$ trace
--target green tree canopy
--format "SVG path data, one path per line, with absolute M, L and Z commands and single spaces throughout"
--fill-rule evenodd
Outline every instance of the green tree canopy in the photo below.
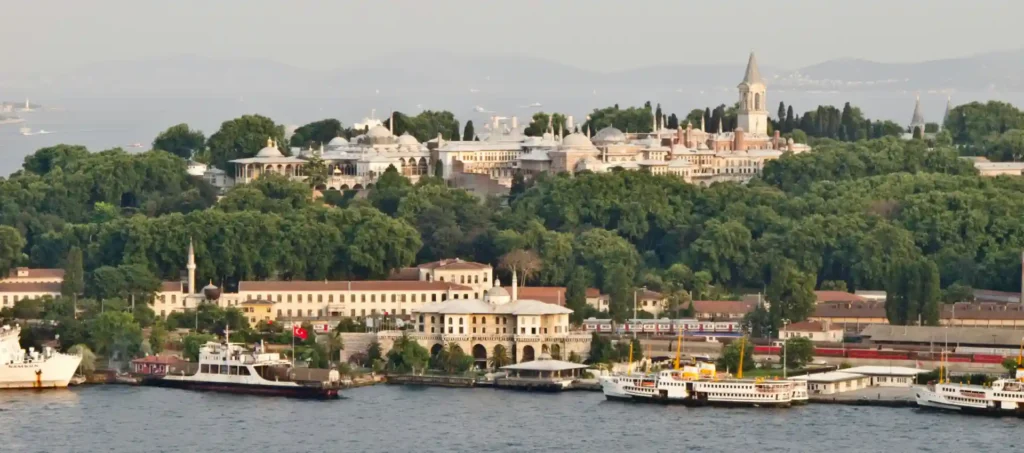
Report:
M 554 113 L 550 114 L 543 112 L 537 112 L 532 117 L 531 121 L 524 130 L 524 135 L 539 137 L 548 131 L 549 124 L 553 134 L 557 134 L 560 129 L 566 134 L 572 133 L 567 128 L 567 116 L 560 113 Z
M 785 353 L 779 352 L 780 363 L 784 357 L 787 367 L 795 369 L 801 368 L 812 361 L 814 356 L 814 346 L 810 339 L 806 338 L 798 337 L 785 340 Z
M 161 133 L 157 136 L 152 144 L 153 150 L 162 150 L 180 157 L 184 159 L 189 159 L 197 152 L 201 151 L 204 147 L 207 139 L 201 131 L 191 129 L 187 124 L 183 123 L 171 127 Z
M 581 127 L 585 130 L 588 126 L 592 132 L 596 132 L 606 127 L 611 126 L 625 132 L 652 132 L 655 119 L 653 111 L 649 102 L 643 107 L 631 107 L 621 110 L 617 104 L 613 106 L 599 109 L 595 109 L 590 113 L 589 118 Z
M 8 226 L 0 225 L 0 276 L 6 277 L 22 258 L 22 250 L 25 246 L 25 242 L 18 230 Z
M 295 130 L 290 140 L 290 146 L 302 148 L 318 148 L 321 144 L 325 146 L 335 137 L 343 136 L 345 131 L 340 121 L 333 119 L 324 119 L 301 126 Z
M 269 118 L 259 115 L 243 115 L 243 116 L 223 123 L 218 131 L 209 137 L 207 145 L 210 151 L 211 164 L 226 171 L 230 170 L 228 162 L 231 160 L 252 157 L 260 150 L 267 146 L 268 140 L 274 141 L 284 155 L 291 155 L 288 147 L 284 145 L 284 128 Z
M 111 357 L 118 357 L 122 359 L 128 359 L 137 356 L 141 351 L 143 338 L 141 328 L 132 315 L 133 314 L 112 310 L 104 312 L 95 318 L 91 327 L 91 337 L 97 353 Z

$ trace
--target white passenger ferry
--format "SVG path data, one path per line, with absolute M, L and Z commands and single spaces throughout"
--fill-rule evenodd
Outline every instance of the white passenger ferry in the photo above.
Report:
M 0 330 L 0 389 L 33 389 L 66 388 L 81 362 L 81 356 L 59 353 L 48 347 L 41 351 L 35 351 L 32 347 L 27 351 L 21 348 L 19 340 L 21 328 L 4 325 Z
M 808 385 L 807 380 L 790 380 L 793 384 L 792 404 L 797 405 L 807 404 L 809 400 Z
M 996 380 L 989 386 L 957 384 L 942 382 L 941 367 L 939 383 L 930 383 L 926 386 L 916 388 L 916 402 L 920 408 L 952 411 L 964 413 L 991 415 L 1009 415 L 1024 416 L 1024 361 L 1019 355 L 1018 360 L 1018 366 L 1012 378 L 1000 379 Z
M 679 369 L 667 370 L 652 374 L 607 376 L 601 379 L 602 389 L 607 399 L 637 402 L 650 402 L 668 404 L 681 404 L 697 406 L 724 406 L 787 407 L 792 404 L 797 382 L 786 380 L 742 379 L 722 379 L 717 376 L 713 363 L 695 363 Z
M 340 376 L 337 370 L 297 368 L 276 353 L 261 353 L 262 348 L 256 351 L 248 351 L 243 344 L 208 342 L 200 348 L 198 364 L 185 362 L 168 366 L 165 373 L 140 376 L 143 385 L 210 391 L 320 399 L 330 399 L 339 397 Z

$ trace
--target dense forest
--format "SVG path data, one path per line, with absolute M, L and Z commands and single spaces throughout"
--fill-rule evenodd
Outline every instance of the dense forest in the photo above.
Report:
M 188 174 L 181 154 L 198 145 L 197 132 L 179 124 L 180 141 L 166 135 L 161 138 L 181 149 L 173 154 L 157 150 L 132 155 L 117 149 L 91 153 L 82 147 L 62 145 L 43 149 L 26 158 L 22 170 L 0 181 L 0 273 L 14 266 L 81 268 L 78 287 L 65 292 L 91 299 L 144 300 L 162 280 L 179 278 L 190 237 L 196 244 L 199 277 L 229 287 L 244 279 L 381 279 L 394 269 L 424 261 L 456 257 L 499 265 L 512 252 L 529 258 L 526 284 L 565 286 L 577 320 L 590 314 L 583 301 L 585 289 L 593 286 L 612 296 L 611 315 L 620 319 L 632 313 L 632 293 L 641 286 L 666 293 L 673 308 L 685 307 L 689 300 L 732 297 L 747 292 L 764 292 L 773 309 L 760 320 L 771 328 L 785 319 L 800 320 L 810 313 L 816 288 L 881 289 L 891 292 L 890 317 L 894 322 L 936 322 L 936 303 L 973 287 L 1010 291 L 1020 288 L 1020 253 L 1024 245 L 1024 179 L 1006 177 L 982 178 L 960 154 L 977 143 L 942 146 L 922 140 L 905 141 L 890 137 L 852 141 L 818 140 L 813 152 L 783 157 L 766 165 L 763 175 L 747 184 L 721 183 L 701 188 L 671 177 L 619 170 L 607 174 L 547 175 L 528 182 L 518 178 L 508 199 L 481 199 L 429 176 L 414 185 L 394 171 L 387 171 L 373 188 L 363 194 L 328 192 L 315 199 L 308 184 L 271 176 L 231 189 L 218 203 L 215 189 Z M 238 150 L 214 150 L 227 136 L 254 137 L 280 128 L 264 117 L 227 121 L 203 150 L 221 158 L 238 155 Z M 953 137 L 987 137 L 1012 131 L 985 123 L 949 127 Z M 299 142 L 318 141 L 340 130 L 333 122 L 317 122 Z

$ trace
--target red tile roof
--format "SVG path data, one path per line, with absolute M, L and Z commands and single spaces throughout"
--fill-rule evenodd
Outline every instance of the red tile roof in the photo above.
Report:
M 415 267 L 408 267 L 395 270 L 388 276 L 388 280 L 419 280 L 419 269 Z
M 37 279 L 50 279 L 63 280 L 65 272 L 63 269 L 41 268 L 31 268 L 19 267 L 10 271 L 8 279 L 15 281 L 20 278 Z M 17 275 L 21 272 L 27 272 L 28 275 L 22 276 Z
M 0 293 L 51 293 L 60 294 L 62 283 L 48 282 L 0 282 Z
M 458 258 L 446 259 L 419 265 L 418 268 L 427 269 L 461 270 L 484 269 L 491 267 L 485 264 L 467 261 L 464 261 Z
M 530 299 L 561 306 L 565 306 L 565 293 L 566 289 L 563 287 L 527 287 L 519 286 L 517 297 L 521 299 Z M 512 290 L 511 286 L 502 287 L 511 294 Z
M 860 302 L 868 300 L 861 296 L 852 293 L 841 291 L 829 291 L 815 291 L 817 299 L 817 303 L 838 302 Z
M 602 295 L 599 289 L 595 288 L 588 288 L 585 292 L 585 297 L 588 298 L 592 298 L 601 297 Z
M 661 293 L 649 290 L 646 290 L 639 294 L 638 295 L 638 300 L 661 300 L 665 298 Z
M 239 283 L 239 291 L 251 292 L 256 291 L 443 291 L 448 290 L 463 291 L 473 289 L 468 286 L 446 282 L 409 281 L 395 280 L 360 281 L 243 281 Z
M 748 301 L 704 301 L 698 300 L 692 302 L 696 313 L 711 314 L 745 314 L 753 311 L 756 303 Z

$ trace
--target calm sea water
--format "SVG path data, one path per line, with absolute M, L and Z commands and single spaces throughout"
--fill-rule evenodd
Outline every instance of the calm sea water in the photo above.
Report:
M 1024 421 L 1016 418 L 990 418 L 920 412 L 915 410 L 817 405 L 774 410 L 667 407 L 606 402 L 600 393 L 535 394 L 479 389 L 410 388 L 379 386 L 349 390 L 344 399 L 326 402 L 218 394 L 140 387 L 104 386 L 52 392 L 0 392 L 0 451 L 21 452 L 262 452 L 532 452 L 536 451 L 725 452 L 773 451 L 814 452 L 1008 451 L 1018 444 Z

